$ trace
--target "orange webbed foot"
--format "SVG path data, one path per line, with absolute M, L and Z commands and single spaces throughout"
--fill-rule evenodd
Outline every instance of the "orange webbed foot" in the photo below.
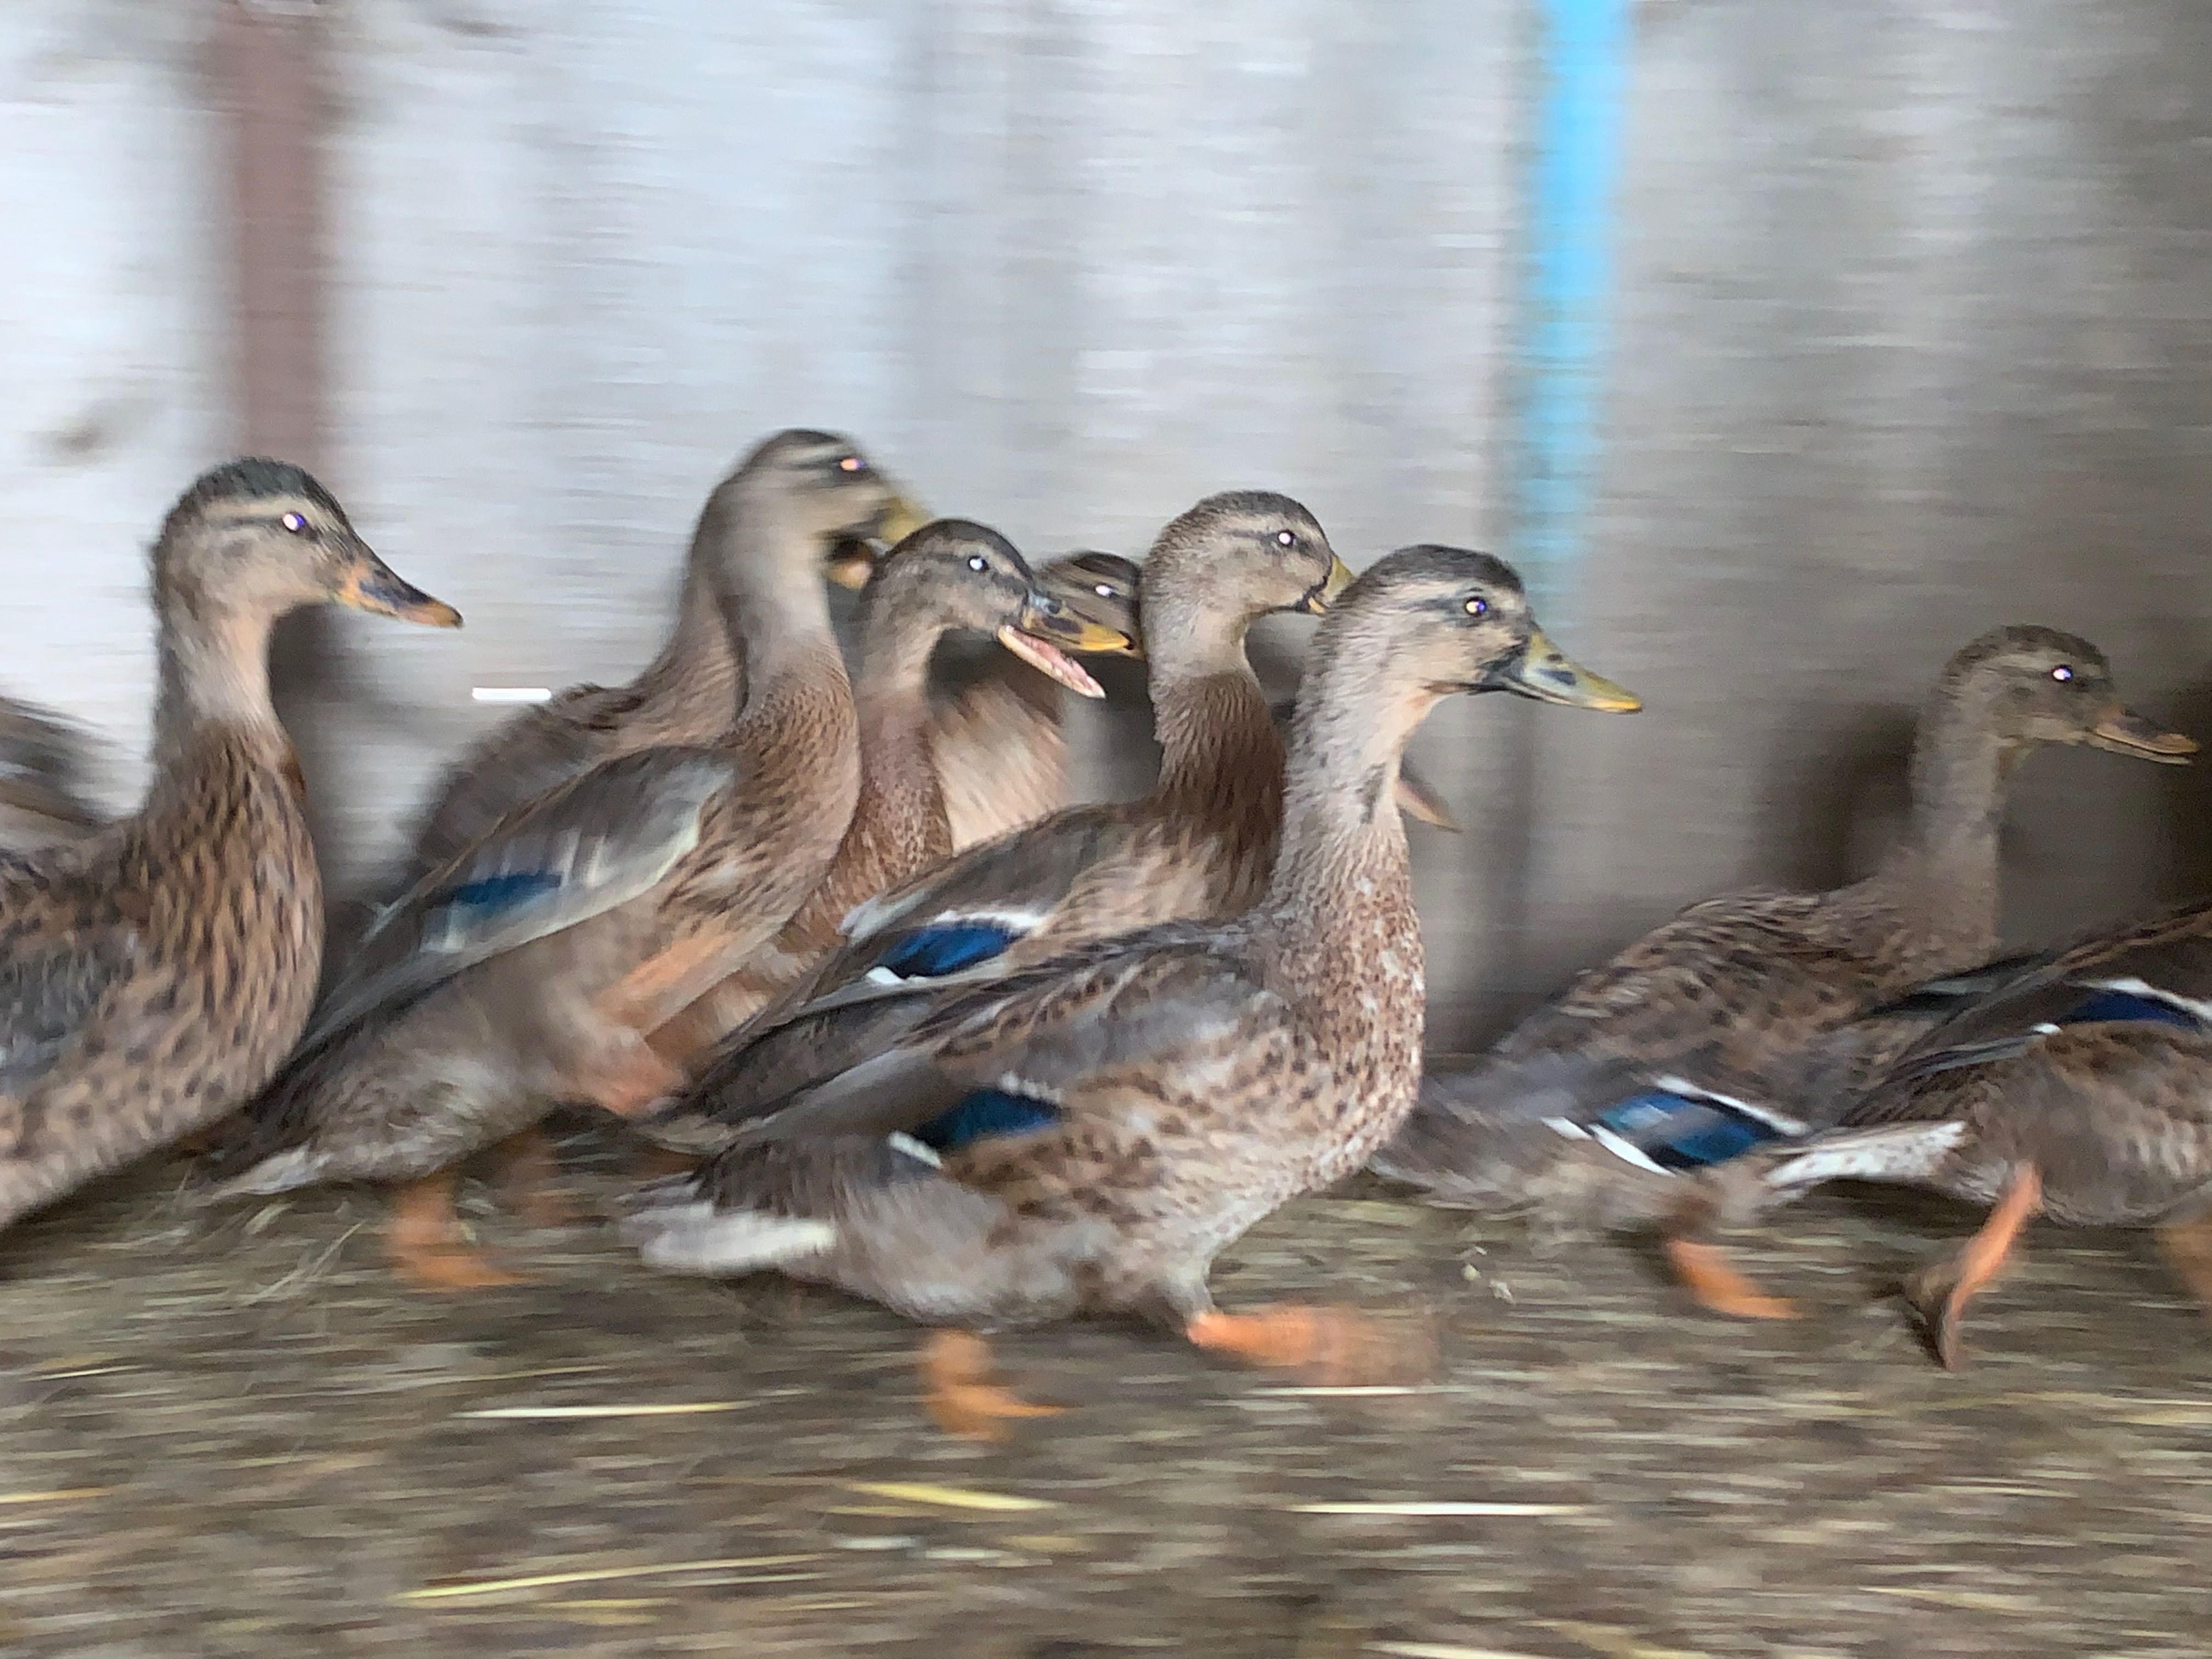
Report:
M 1063 1408 L 1026 1401 L 993 1379 L 995 1370 L 987 1342 L 970 1332 L 937 1331 L 924 1343 L 919 1358 L 926 1407 L 939 1428 L 957 1437 L 990 1443 L 1002 1442 L 1009 1437 L 1009 1420 L 1059 1414 Z
M 1798 1316 L 1790 1301 L 1767 1295 L 1727 1259 L 1718 1246 L 1681 1238 L 1664 1240 L 1663 1250 L 1678 1279 L 1702 1306 L 1737 1318 L 1788 1319 Z
M 1195 1346 L 1254 1366 L 1286 1370 L 1316 1386 L 1342 1387 L 1387 1383 L 1427 1371 L 1433 1357 L 1425 1331 L 1411 1327 L 1400 1331 L 1358 1309 L 1329 1304 L 1277 1304 L 1236 1315 L 1212 1310 L 1193 1316 L 1185 1323 L 1185 1336 Z
M 453 1207 L 455 1174 L 449 1170 L 405 1185 L 396 1192 L 386 1238 L 393 1268 L 403 1279 L 420 1289 L 441 1292 L 493 1288 L 527 1282 L 495 1264 L 486 1255 L 465 1242 Z
M 1954 1257 L 1914 1273 L 1904 1286 L 1906 1298 L 1923 1321 L 1938 1360 L 1948 1370 L 1957 1370 L 1962 1359 L 1961 1336 L 1964 1310 L 1968 1302 L 1997 1277 L 2026 1224 L 2040 1208 L 2040 1175 L 2032 1164 L 2017 1164 L 2011 1181 L 1982 1227 Z

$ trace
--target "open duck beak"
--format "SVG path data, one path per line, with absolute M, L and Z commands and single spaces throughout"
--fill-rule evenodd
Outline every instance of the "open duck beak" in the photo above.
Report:
M 2188 757 L 2198 750 L 2197 742 L 2183 734 L 2162 731 L 2133 710 L 2117 703 L 2104 711 L 2087 733 L 2086 741 L 2093 746 L 2166 764 L 2186 764 Z
M 458 628 L 463 623 L 459 611 L 410 584 L 388 567 L 365 543 L 356 542 L 332 594 L 335 602 L 367 612 L 436 627 Z
M 1321 615 L 1328 609 L 1354 579 L 1355 574 L 1337 556 L 1333 554 L 1329 573 L 1324 581 L 1308 592 L 1295 609 L 1306 614 Z
M 1103 687 L 1066 652 L 1127 653 L 1133 643 L 1127 634 L 1075 613 L 1056 599 L 1032 588 L 1016 622 L 1000 626 L 995 636 L 1005 648 L 1058 683 L 1084 696 L 1095 699 L 1103 696 Z
M 1525 650 L 1518 657 L 1497 669 L 1493 683 L 1497 687 L 1545 702 L 1605 712 L 1637 713 L 1643 706 L 1639 697 L 1618 684 L 1583 668 L 1566 657 L 1540 629 L 1532 629 Z

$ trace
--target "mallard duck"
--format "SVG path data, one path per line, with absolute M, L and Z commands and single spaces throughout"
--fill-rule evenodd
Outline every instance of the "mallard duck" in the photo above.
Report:
M 289 611 L 322 600 L 432 625 L 459 626 L 458 613 L 400 580 L 359 538 L 337 501 L 305 471 L 271 459 L 234 461 L 201 476 L 169 511 L 150 556 L 160 668 L 152 782 L 140 811 L 90 836 L 0 865 L 0 1224 L 10 1220 L 134 1157 L 191 1133 L 251 1096 L 276 1070 L 309 1015 L 324 942 L 320 885 L 307 823 L 300 766 L 271 704 L 264 657 L 272 625 Z
M 938 774 L 950 838 L 949 851 L 961 850 L 1032 823 L 1068 805 L 1067 747 L 1062 727 L 1063 696 L 1059 684 L 1000 650 L 940 652 L 932 689 L 928 741 Z M 1136 641 L 1139 567 L 1117 555 L 1086 550 L 1048 561 L 1037 568 L 1042 586 L 1073 612 Z
M 521 709 L 474 744 L 447 769 L 410 836 L 410 850 L 380 886 L 386 903 L 493 829 L 506 813 L 606 759 L 652 747 L 714 744 L 729 728 L 739 705 L 744 672 L 731 617 L 731 567 L 755 556 L 754 545 L 772 538 L 812 550 L 832 578 L 850 586 L 869 568 L 866 536 L 897 540 L 923 522 L 919 510 L 890 487 L 868 489 L 865 501 L 817 487 L 822 452 L 832 448 L 871 477 L 879 477 L 862 452 L 843 437 L 792 428 L 762 441 L 712 492 L 692 533 L 677 623 L 659 653 L 635 680 L 620 687 L 574 684 L 545 703 Z
M 1310 512 L 1287 497 L 1266 492 L 1229 492 L 1204 499 L 1164 527 L 1147 558 L 1140 599 L 1141 631 L 1163 761 L 1155 790 L 1138 801 L 1079 806 L 963 853 L 856 908 L 844 923 L 845 941 L 775 1005 L 725 1040 L 708 1063 L 715 1085 L 688 1098 L 732 1100 L 739 1075 L 775 1094 L 886 1043 L 898 1023 L 917 1015 L 933 979 L 951 972 L 1006 971 L 1079 942 L 1181 916 L 1237 914 L 1260 896 L 1273 858 L 1283 784 L 1283 746 L 1245 650 L 1250 624 L 1271 611 L 1321 611 L 1352 578 Z M 723 1132 L 673 1104 L 638 1125 L 644 1134 L 676 1151 L 712 1151 Z
M 1911 1276 L 1905 1289 L 1944 1366 L 1958 1366 L 1965 1306 L 2000 1271 L 2026 1222 L 2040 1213 L 2065 1224 L 2153 1227 L 2176 1270 L 2209 1316 L 2212 1313 L 2212 902 L 2199 903 L 2149 921 L 2095 934 L 2010 977 L 1925 1035 L 1843 1114 L 1838 1127 L 1796 1146 L 1768 1149 L 1704 1175 L 1664 1223 L 1667 1246 L 1693 1285 L 1717 1279 L 1732 1287 L 1729 1297 L 1703 1298 L 1729 1313 L 1789 1316 L 1790 1304 L 1760 1295 L 1721 1260 L 1705 1234 L 1838 1178 L 1917 1186 L 1992 1207 L 1984 1225 L 1956 1255 Z
M 1061 732 L 1061 694 L 1051 682 L 996 652 L 956 664 L 940 663 L 940 682 L 933 703 L 931 742 L 942 785 L 954 851 L 988 841 L 1038 821 L 1067 805 L 1066 745 Z M 1141 567 L 1111 553 L 1083 550 L 1039 566 L 1042 586 L 1079 613 L 1136 638 Z M 1407 763 L 1398 782 L 1399 804 L 1409 816 L 1454 832 L 1459 827 L 1440 794 Z M 1294 703 L 1285 697 L 1272 706 L 1279 732 L 1286 732 Z
M 1393 781 L 1404 744 L 1430 707 L 1449 692 L 1500 690 L 1591 708 L 1633 709 L 1634 698 L 1569 663 L 1542 635 L 1511 568 L 1483 554 L 1425 545 L 1391 554 L 1345 592 L 1316 636 L 1294 724 L 1279 855 L 1259 905 L 1239 918 L 1172 922 L 1085 945 L 989 982 L 947 985 L 896 1046 L 741 1124 L 738 1141 L 698 1173 L 654 1185 L 624 1225 L 651 1265 L 675 1272 L 721 1275 L 765 1267 L 848 1289 L 924 1322 L 953 1325 L 1040 1322 L 1087 1310 L 1133 1310 L 1164 1316 L 1197 1345 L 1249 1358 L 1304 1364 L 1356 1340 L 1356 1316 L 1311 1308 L 1231 1316 L 1215 1309 L 1206 1282 L 1214 1255 L 1277 1206 L 1358 1168 L 1413 1104 L 1423 1019 L 1422 948 Z M 948 1426 L 985 1434 L 1020 1406 L 978 1376 L 971 1340 L 933 1347 L 934 1406 Z
M 512 1276 L 462 1242 L 451 1207 L 457 1164 L 495 1143 L 535 1156 L 531 1142 L 514 1143 L 555 1102 L 584 1099 L 625 1114 L 672 1088 L 681 1073 L 647 1044 L 647 1036 L 775 938 L 826 872 L 852 816 L 859 784 L 853 704 L 812 547 L 771 539 L 733 574 L 749 683 L 745 711 L 722 744 L 645 750 L 605 763 L 519 811 L 386 913 L 325 1000 L 296 1058 L 214 1155 L 215 1198 L 344 1179 L 402 1184 L 387 1240 L 402 1275 L 425 1287 L 455 1289 L 511 1282 Z M 845 445 L 825 442 L 817 459 L 817 488 L 846 495 L 853 515 L 876 512 L 886 491 L 866 471 L 844 469 Z M 959 568 L 994 595 L 1026 600 L 1028 586 L 991 564 L 974 573 L 962 556 Z
M 100 826 L 101 816 L 85 797 L 83 778 L 88 769 L 86 738 L 82 732 L 56 714 L 0 696 L 0 855 L 20 854 L 85 837 Z
M 1529 1212 L 1542 1225 L 1620 1227 L 1653 1220 L 1679 1200 L 1675 1171 L 1713 1163 L 1830 1119 L 1966 984 L 1922 983 L 1984 961 L 1997 944 L 1999 872 L 1997 836 L 2006 779 L 2033 744 L 2085 744 L 2157 762 L 2180 762 L 2196 747 L 2187 738 L 2160 732 L 2119 702 L 2106 658 L 2087 640 L 2040 627 L 1993 629 L 1948 661 L 1922 711 L 1912 763 L 1911 818 L 1905 834 L 1869 878 L 1825 894 L 1755 890 L 1696 903 L 1569 987 L 1485 1054 L 1431 1062 L 1419 1108 L 1374 1167 L 1447 1206 Z
M 860 599 L 857 696 L 862 778 L 853 817 L 824 878 L 774 941 L 653 1036 L 656 1049 L 681 1066 L 781 992 L 837 942 L 837 924 L 854 905 L 948 856 L 953 847 L 939 742 L 944 709 L 931 692 L 933 653 L 947 635 L 964 630 L 988 636 L 1024 677 L 1093 699 L 1103 694 L 1097 681 L 1060 647 L 1087 653 L 1133 651 L 1133 617 L 1122 628 L 1102 622 L 1045 589 L 1015 548 L 994 531 L 968 521 L 946 519 L 908 538 L 876 566 Z M 1090 611 L 1112 614 L 1116 608 L 1093 597 Z M 1018 686 L 1012 675 L 985 685 Z M 1016 765 L 1024 757 L 1009 752 L 1000 763 Z

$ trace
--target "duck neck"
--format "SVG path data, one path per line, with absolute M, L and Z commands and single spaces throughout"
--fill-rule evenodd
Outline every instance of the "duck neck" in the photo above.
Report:
M 1162 756 L 1156 796 L 1213 817 L 1243 809 L 1261 813 L 1272 821 L 1282 799 L 1283 750 L 1267 702 L 1246 654 L 1244 620 L 1169 614 L 1162 626 L 1147 618 L 1148 681 Z
M 687 567 L 676 625 L 660 651 L 634 684 L 643 717 L 659 718 L 686 729 L 711 729 L 729 724 L 736 711 L 738 659 L 719 593 L 718 550 L 696 537 Z
M 1999 908 L 1999 832 L 2008 779 L 2019 750 L 1996 732 L 1985 701 L 1972 685 L 1938 691 L 1923 711 L 1911 757 L 1910 820 L 1905 836 L 1883 862 L 1873 881 L 1893 894 L 1899 907 L 1932 934 L 1978 950 L 1995 945 Z
M 262 610 L 200 609 L 189 604 L 161 603 L 158 641 L 159 676 L 155 720 L 155 764 L 185 755 L 194 735 L 215 726 L 239 732 L 287 750 L 289 744 L 272 704 L 266 657 L 275 618 Z
M 1404 747 L 1437 696 L 1425 692 L 1413 697 L 1376 683 L 1373 669 L 1316 655 L 1300 693 L 1290 747 L 1279 846 L 1264 908 L 1277 924 L 1325 956 L 1342 948 L 1352 932 L 1344 925 L 1347 917 L 1379 909 L 1412 915 L 1411 880 L 1407 842 L 1395 793 Z
M 916 860 L 950 850 L 945 805 L 933 758 L 930 732 L 929 680 L 932 656 L 946 630 L 934 620 L 911 613 L 877 592 L 880 580 L 863 594 L 860 620 L 860 670 L 855 696 L 860 749 L 861 782 L 850 832 L 887 842 L 911 837 L 918 845 L 906 849 Z
M 813 565 L 811 537 L 801 541 L 770 513 L 737 508 L 726 489 L 711 499 L 700 532 L 706 537 L 712 520 L 714 543 L 723 552 L 717 589 L 725 628 L 743 667 L 745 700 L 730 733 L 731 744 L 757 752 L 779 753 L 786 744 L 832 745 L 853 764 L 854 715 L 851 689 L 831 623 L 826 585 Z

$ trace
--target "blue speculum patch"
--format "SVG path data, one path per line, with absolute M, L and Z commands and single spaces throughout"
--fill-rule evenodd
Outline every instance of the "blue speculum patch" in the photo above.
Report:
M 562 884 L 558 874 L 544 871 L 507 872 L 480 878 L 453 888 L 444 896 L 445 903 L 480 909 L 498 908 L 556 890 Z
M 2094 992 L 2057 1023 L 2066 1025 L 2091 1023 L 2154 1022 L 2199 1030 L 2203 1023 L 2179 1007 L 2159 999 L 2110 989 Z
M 1782 1138 L 1775 1127 L 1717 1102 L 1650 1089 L 1616 1104 L 1597 1116 L 1595 1122 L 1632 1146 L 1663 1169 L 1685 1170 L 1725 1162 L 1756 1146 Z
M 1002 925 L 985 922 L 958 922 L 923 929 L 907 939 L 880 959 L 878 965 L 902 978 L 932 978 L 957 973 L 1002 952 L 1018 936 L 1016 931 Z
M 1048 1103 L 1002 1091 L 988 1089 L 973 1091 L 951 1109 L 912 1131 L 914 1138 L 939 1154 L 953 1152 L 989 1138 L 1022 1134 L 1052 1127 L 1059 1120 L 1059 1109 Z

